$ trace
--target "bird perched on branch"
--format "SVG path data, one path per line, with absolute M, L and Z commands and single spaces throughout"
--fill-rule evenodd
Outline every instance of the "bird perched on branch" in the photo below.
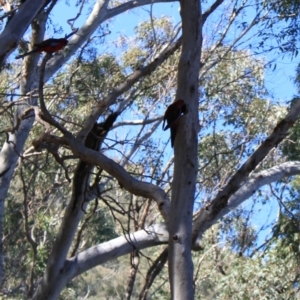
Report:
M 76 30 L 74 31 L 68 35 L 65 36 L 65 38 L 55 39 L 54 38 L 48 39 L 40 43 L 35 44 L 33 50 L 32 50 L 21 55 L 16 56 L 16 59 L 22 58 L 29 55 L 36 53 L 44 52 L 49 53 L 54 53 L 64 48 L 68 43 L 68 38 L 70 37 L 78 31 Z
M 173 149 L 174 143 L 178 125 L 180 117 L 188 113 L 187 105 L 185 104 L 184 100 L 180 99 L 179 99 L 169 106 L 168 107 L 164 115 L 163 124 L 163 129 L 164 131 L 170 128 L 171 138 L 171 145 Z M 167 122 L 166 126 L 165 122 Z

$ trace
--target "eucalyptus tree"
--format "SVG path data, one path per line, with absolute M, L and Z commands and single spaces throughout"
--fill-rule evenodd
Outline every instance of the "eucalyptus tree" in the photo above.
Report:
M 219 0 L 207 3 L 183 0 L 179 2 L 181 22 L 175 25 L 166 17 L 158 18 L 153 15 L 153 6 L 162 1 L 139 1 L 117 2 L 106 0 L 90 2 L 66 3 L 78 9 L 74 18 L 65 21 L 74 32 L 77 20 L 83 11 L 87 11 L 87 18 L 70 40 L 64 50 L 54 55 L 32 55 L 19 62 L 8 63 L 9 54 L 19 45 L 22 52 L 27 50 L 24 33 L 30 25 L 30 47 L 45 39 L 47 26 L 52 26 L 51 12 L 58 4 L 58 1 L 18 1 L 11 5 L 2 0 L 3 18 L 8 18 L 0 36 L 3 47 L 1 57 L 5 97 L 1 98 L 3 146 L 0 156 L 1 231 L 6 252 L 18 242 L 26 255 L 27 264 L 12 264 L 12 256 L 8 261 L 15 274 L 21 274 L 17 267 L 22 267 L 22 280 L 7 281 L 1 267 L 1 277 L 6 279 L 4 293 L 13 295 L 17 290 L 34 299 L 56 299 L 74 278 L 97 266 L 130 253 L 129 271 L 125 294 L 127 299 L 132 298 L 143 249 L 163 244 L 169 244 L 154 261 L 146 276 L 147 281 L 140 296 L 145 298 L 154 279 L 168 259 L 171 297 L 175 299 L 194 299 L 192 250 L 202 250 L 201 239 L 207 229 L 250 197 L 259 188 L 300 173 L 300 162 L 287 161 L 277 147 L 288 135 L 300 112 L 298 101 L 289 111 L 268 101 L 263 85 L 264 60 L 252 56 L 249 38 L 259 34 L 254 28 L 268 20 L 269 8 L 256 1 L 234 1 L 229 3 Z M 107 21 L 129 10 L 149 4 L 149 20 L 136 27 L 135 41 L 121 34 L 115 42 L 118 48 L 117 54 L 107 47 L 109 28 L 105 26 Z M 179 127 L 174 146 L 174 156 L 159 128 L 164 110 L 175 99 L 184 99 L 189 109 L 188 114 L 179 120 Z M 6 219 L 4 207 L 6 197 L 9 214 Z M 20 238 L 20 227 L 25 238 Z

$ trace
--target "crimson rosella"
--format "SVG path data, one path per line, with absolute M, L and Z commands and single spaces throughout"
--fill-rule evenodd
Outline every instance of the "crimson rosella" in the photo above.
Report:
M 188 112 L 186 104 L 185 104 L 184 100 L 180 99 L 179 99 L 169 106 L 165 112 L 163 122 L 163 130 L 168 130 L 166 129 L 170 128 L 171 136 L 171 145 L 173 149 L 173 147 L 178 125 L 180 117 L 184 115 Z M 166 126 L 165 122 L 167 122 Z
M 40 43 L 35 44 L 33 50 L 32 50 L 21 55 L 16 56 L 16 59 L 22 58 L 28 55 L 35 54 L 33 53 L 38 53 L 42 52 L 51 53 L 51 54 L 60 50 L 64 48 L 68 43 L 68 38 L 74 34 L 77 30 L 68 35 L 64 38 L 57 39 L 51 38 L 44 41 Z

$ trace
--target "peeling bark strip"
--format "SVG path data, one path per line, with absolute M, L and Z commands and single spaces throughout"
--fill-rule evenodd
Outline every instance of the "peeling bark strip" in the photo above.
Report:
M 216 196 L 208 205 L 202 208 L 194 223 L 193 238 L 193 243 L 200 237 L 200 233 L 203 233 L 210 225 L 214 220 L 227 206 L 229 198 L 242 187 L 251 172 L 254 171 L 258 164 L 263 161 L 263 160 L 274 147 L 277 147 L 288 134 L 288 130 L 294 125 L 300 114 L 300 99 L 291 109 L 284 119 L 279 122 L 269 136 L 248 159 L 240 168 L 230 180 L 228 183 Z

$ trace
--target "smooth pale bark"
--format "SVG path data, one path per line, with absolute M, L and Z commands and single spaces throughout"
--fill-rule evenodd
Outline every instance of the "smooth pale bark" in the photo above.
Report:
M 98 265 L 102 264 L 108 261 L 129 253 L 134 250 L 140 250 L 167 242 L 168 240 L 168 232 L 166 226 L 163 224 L 156 224 L 149 227 L 126 236 L 120 237 L 85 250 L 75 257 L 65 260 L 59 271 L 55 285 L 49 285 L 46 278 L 41 282 L 33 298 L 35 300 L 53 300 L 57 299 L 60 293 L 67 283 L 71 281 L 75 277 Z
M 59 294 L 66 284 L 74 278 L 96 266 L 104 263 L 110 260 L 129 253 L 134 249 L 142 249 L 164 243 L 168 242 L 168 232 L 165 224 L 160 223 L 134 233 L 126 237 L 120 237 L 93 247 L 82 252 L 77 256 L 68 260 L 63 261 L 60 271 L 58 283 L 53 286 L 45 283 L 44 289 L 47 289 L 49 293 L 55 292 L 55 294 L 49 298 L 45 298 L 45 291 L 41 293 L 43 287 L 40 287 L 33 299 L 56 299 L 54 296 Z M 289 177 L 300 173 L 300 162 L 289 162 L 260 172 L 243 185 L 243 187 L 230 198 L 228 206 L 226 210 L 224 209 L 212 223 L 206 225 L 204 231 L 216 222 L 223 216 L 239 205 L 253 194 L 253 192 L 264 185 L 280 180 L 285 177 Z M 65 235 L 70 234 L 67 231 Z
M 192 263 L 190 257 L 190 233 L 193 201 L 195 186 L 195 178 L 197 170 L 197 138 L 198 122 L 197 115 L 198 87 L 193 80 L 199 77 L 195 75 L 200 60 L 195 53 L 201 50 L 201 26 L 200 18 L 197 19 L 198 27 L 192 28 L 192 23 L 199 6 L 199 1 L 182 1 L 182 10 L 184 41 L 183 49 L 179 67 L 177 98 L 182 98 L 189 104 L 190 110 L 188 117 L 182 118 L 175 143 L 175 166 L 172 201 L 172 227 L 173 234 L 170 242 L 173 252 L 169 262 L 172 266 L 171 277 L 173 299 L 191 299 L 192 271 Z M 93 11 L 85 25 L 72 39 L 65 52 L 51 59 L 46 72 L 46 79 L 50 78 L 77 50 L 103 21 L 128 9 L 150 3 L 168 1 L 150 1 L 130 1 L 110 10 L 107 5 L 109 1 L 97 1 Z M 2 198 L 1 187 L 7 190 L 19 153 L 22 153 L 23 146 L 32 125 L 32 120 L 29 122 L 25 121 L 21 122 L 19 129 L 15 134 L 10 135 L 9 142 L 5 144 L 0 155 L 0 174 L 2 181 L 0 185 L 0 193 Z M 167 220 L 169 213 L 169 203 L 164 193 L 148 185 L 144 185 L 127 177 L 128 173 L 112 164 L 104 156 L 95 163 L 103 164 L 113 174 L 125 182 L 125 188 L 132 192 L 149 197 L 153 197 L 162 208 L 162 213 Z M 59 285 L 58 290 L 69 280 L 77 276 L 73 269 L 78 269 L 77 261 L 78 258 L 63 263 L 62 284 Z M 82 269 L 88 270 L 99 263 L 103 262 L 102 253 L 96 251 L 97 255 L 91 256 L 91 260 L 82 258 L 81 266 L 86 265 Z M 146 75 L 137 70 L 129 79 L 133 81 L 124 83 L 118 91 L 121 95 L 124 91 L 124 86 L 131 86 L 140 78 Z M 113 249 L 117 254 L 122 253 L 124 245 L 120 244 Z M 78 155 L 84 157 L 84 150 L 73 147 Z M 4 199 L 0 198 L 0 217 L 3 213 Z M 109 96 L 105 105 L 109 105 L 113 100 L 116 94 Z M 198 230 L 198 234 L 205 226 L 201 219 Z M 99 109 L 95 111 L 94 117 L 96 118 L 100 111 Z M 10 147 L 10 154 L 7 154 L 6 147 Z M 156 67 L 162 63 L 155 61 L 152 66 L 156 63 Z M 218 5 L 223 1 L 216 1 L 214 5 Z M 216 219 L 205 218 L 205 222 Z M 129 251 L 123 254 L 129 253 L 132 249 L 129 244 Z M 184 272 L 178 275 L 173 271 Z M 179 292 L 186 289 L 188 293 Z M 93 252 L 86 252 L 88 256 Z M 33 3 L 33 0 L 25 3 Z M 211 11 L 207 12 L 206 18 Z M 56 265 L 62 266 L 61 262 Z M 185 280 L 184 274 L 188 275 Z M 41 296 L 39 299 L 46 299 Z M 179 48 L 177 44 L 175 50 Z M 149 68 L 149 73 L 153 69 Z M 228 202 L 229 207 L 231 197 Z M 153 245 L 149 242 L 148 246 Z M 71 270 L 75 273 L 70 274 Z M 90 262 L 85 264 L 86 260 Z
M 44 298 L 46 293 L 41 293 L 41 288 L 38 289 L 33 299 L 54 299 L 66 285 L 70 281 L 77 276 L 87 271 L 96 266 L 104 263 L 110 260 L 129 253 L 134 249 L 140 250 L 163 243 L 168 242 L 168 233 L 165 224 L 161 223 L 149 227 L 144 230 L 141 230 L 130 235 L 131 236 L 120 237 L 93 247 L 82 252 L 77 256 L 67 260 L 64 260 L 59 277 L 58 284 L 53 286 L 45 285 L 44 288 L 48 289 L 52 297 Z M 205 230 L 223 216 L 239 205 L 253 194 L 253 192 L 264 185 L 280 180 L 285 177 L 294 176 L 292 175 L 300 174 L 300 162 L 289 162 L 258 173 L 251 179 L 235 194 L 230 199 L 227 209 L 222 211 L 214 221 L 205 228 Z
M 175 159 L 174 176 L 172 184 L 172 194 L 169 224 L 169 273 L 171 289 L 171 298 L 180 300 L 184 299 L 187 300 L 194 299 L 193 280 L 193 265 L 191 255 L 191 240 L 193 208 L 195 193 L 196 180 L 198 165 L 197 160 L 197 151 L 198 141 L 197 136 L 199 128 L 198 113 L 198 102 L 199 98 L 198 85 L 202 39 L 201 7 L 199 0 L 181 0 L 182 36 L 182 51 L 179 63 L 178 72 L 178 87 L 176 95 L 176 99 L 183 99 L 188 105 L 189 109 L 189 113 L 179 121 L 179 129 L 176 136 L 174 149 L 175 153 Z

